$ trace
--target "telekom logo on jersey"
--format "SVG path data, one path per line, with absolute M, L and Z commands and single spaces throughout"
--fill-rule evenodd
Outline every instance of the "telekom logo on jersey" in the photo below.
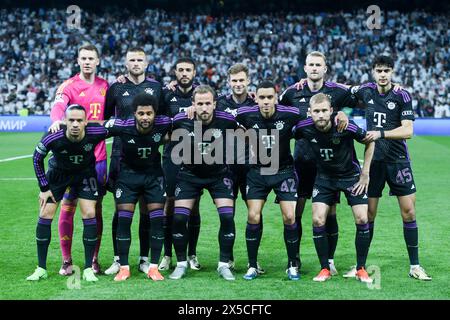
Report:
M 216 128 L 212 128 L 202 132 L 202 121 L 194 121 L 194 130 L 191 132 L 185 129 L 177 129 L 172 132 L 171 139 L 172 142 L 178 142 L 171 151 L 171 158 L 173 163 L 178 165 L 182 163 L 187 164 L 245 164 L 245 155 L 248 151 L 248 164 L 260 164 L 265 166 L 261 168 L 261 175 L 272 175 L 279 171 L 279 131 L 274 129 L 273 130 L 261 129 L 256 130 L 254 129 L 243 130 L 242 128 L 221 130 Z M 195 149 L 192 157 L 192 141 Z M 246 142 L 249 147 L 246 151 Z
M 374 122 L 376 123 L 376 127 L 381 128 L 383 128 L 383 124 L 387 123 L 386 122 L 386 113 L 376 112 L 374 112 Z

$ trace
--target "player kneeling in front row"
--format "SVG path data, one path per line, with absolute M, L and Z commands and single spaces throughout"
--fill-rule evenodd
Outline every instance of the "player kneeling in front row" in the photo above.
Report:
M 311 146 L 316 156 L 318 173 L 315 181 L 312 198 L 313 230 L 313 236 L 314 242 L 321 266 L 321 272 L 312 280 L 322 282 L 332 278 L 328 258 L 328 241 L 325 224 L 329 207 L 335 203 L 336 193 L 342 191 L 346 194 L 348 203 L 352 209 L 357 229 L 355 241 L 357 260 L 357 270 L 356 279 L 370 284 L 373 280 L 368 276 L 365 267 L 369 246 L 368 203 L 367 191 L 369 183 L 369 171 L 374 149 L 374 142 L 364 142 L 366 132 L 351 121 L 344 133 L 338 133 L 331 117 L 333 110 L 330 100 L 323 92 L 311 97 L 310 104 L 311 119 L 300 121 L 294 128 L 295 139 L 305 138 L 311 142 Z M 364 159 L 364 166 L 362 173 L 357 159 L 354 147 L 353 140 L 366 144 Z
M 78 105 L 70 105 L 65 112 L 66 126 L 54 133 L 46 133 L 37 146 L 33 156 L 34 168 L 41 191 L 39 195 L 40 208 L 39 219 L 36 230 L 36 236 L 38 259 L 38 266 L 35 271 L 27 280 L 36 281 L 48 277 L 46 262 L 48 249 L 51 237 L 51 222 L 67 187 L 71 188 L 78 196 L 84 226 L 83 235 L 83 242 L 85 250 L 85 268 L 83 272 L 83 279 L 87 281 L 98 281 L 92 269 L 92 261 L 97 241 L 97 230 L 95 214 L 95 208 L 98 197 L 97 182 L 97 175 L 95 169 L 95 157 L 94 152 L 95 146 L 107 137 L 107 132 L 102 126 L 95 124 L 87 124 L 86 113 L 83 107 Z M 49 169 L 45 175 L 44 170 L 44 159 L 51 150 L 53 154 L 49 162 Z
M 134 111 L 134 119 L 124 120 L 110 120 L 105 125 L 111 136 L 119 136 L 122 142 L 122 157 L 120 161 L 120 169 L 116 185 L 115 195 L 118 211 L 117 244 L 120 266 L 120 272 L 115 276 L 114 281 L 124 281 L 130 277 L 130 271 L 128 259 L 131 242 L 131 227 L 132 219 L 138 199 L 143 195 L 150 221 L 149 235 L 150 243 L 150 265 L 147 276 L 155 281 L 165 279 L 158 271 L 158 265 L 164 240 L 163 222 L 165 197 L 164 178 L 161 166 L 161 156 L 158 149 L 161 144 L 167 140 L 166 136 L 171 127 L 171 119 L 165 116 L 157 116 L 158 102 L 154 97 L 144 92 L 135 96 L 132 103 Z

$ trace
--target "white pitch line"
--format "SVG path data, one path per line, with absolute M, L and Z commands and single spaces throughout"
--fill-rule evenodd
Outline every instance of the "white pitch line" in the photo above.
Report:
M 6 162 L 20 159 L 29 158 L 30 158 L 34 155 L 22 155 L 24 156 L 20 156 L 3 159 L 0 159 L 0 162 Z
M 31 155 L 26 155 L 14 157 L 2 159 L 0 159 L 0 164 L 1 162 L 5 162 L 12 161 L 22 159 L 29 158 L 33 157 L 32 153 Z M 114 141 L 110 140 L 112 141 L 106 141 L 106 144 L 110 144 Z

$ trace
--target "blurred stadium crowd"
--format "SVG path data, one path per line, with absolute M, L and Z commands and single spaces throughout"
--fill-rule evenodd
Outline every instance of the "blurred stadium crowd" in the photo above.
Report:
M 189 55 L 197 61 L 197 82 L 210 84 L 221 92 L 227 91 L 226 74 L 228 67 L 237 62 L 243 62 L 249 66 L 253 83 L 270 77 L 282 90 L 304 77 L 303 65 L 306 54 L 315 49 L 325 53 L 328 58 L 328 80 L 351 84 L 357 84 L 370 81 L 371 62 L 374 56 L 383 53 L 392 55 L 396 62 L 396 74 L 393 79 L 412 93 L 414 108 L 418 117 L 450 117 L 450 34 L 448 14 L 437 15 L 419 11 L 401 13 L 397 11 L 385 12 L 380 30 L 370 30 L 366 25 L 368 14 L 364 11 L 349 13 L 296 14 L 234 15 L 219 17 L 178 13 L 174 14 L 159 10 L 145 10 L 138 16 L 126 10 L 110 10 L 102 15 L 82 10 L 80 29 L 70 29 L 66 23 L 68 15 L 65 10 L 47 9 L 5 9 L 0 11 L 0 114 L 48 114 L 58 85 L 79 71 L 76 62 L 76 49 L 84 41 L 94 42 L 101 51 L 101 63 L 98 74 L 112 83 L 119 74 L 125 73 L 124 56 L 128 46 L 143 46 L 150 60 L 147 74 L 166 84 L 173 78 L 171 67 L 178 57 Z

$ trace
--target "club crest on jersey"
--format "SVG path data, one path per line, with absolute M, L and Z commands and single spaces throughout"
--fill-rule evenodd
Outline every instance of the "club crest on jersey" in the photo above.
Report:
M 146 88 L 144 91 L 148 94 L 153 95 L 154 94 L 154 90 L 151 88 Z
M 218 139 L 219 138 L 222 136 L 222 133 L 220 129 L 213 129 L 212 133 L 214 138 Z
M 153 135 L 153 138 L 154 142 L 160 142 L 161 138 L 161 134 L 159 133 L 157 133 Z
M 119 188 L 116 190 L 116 198 L 120 198 L 122 194 L 123 191 Z
M 360 86 L 355 86 L 351 87 L 351 91 L 350 89 L 351 94 L 355 94 L 359 90 Z
M 333 136 L 332 139 L 332 143 L 336 145 L 340 143 L 340 137 L 338 136 Z
M 316 188 L 314 188 L 312 193 L 312 197 L 314 198 L 319 194 L 319 190 Z
M 391 110 L 395 109 L 396 105 L 396 103 L 391 101 L 390 100 L 387 104 L 388 109 Z
M 83 146 L 83 149 L 87 152 L 91 151 L 93 147 L 93 144 L 87 144 Z
M 284 128 L 284 124 L 286 124 L 282 121 L 277 121 L 275 124 L 276 129 L 278 130 L 282 130 Z
M 101 96 L 105 96 L 106 95 L 106 91 L 103 87 L 100 91 Z

